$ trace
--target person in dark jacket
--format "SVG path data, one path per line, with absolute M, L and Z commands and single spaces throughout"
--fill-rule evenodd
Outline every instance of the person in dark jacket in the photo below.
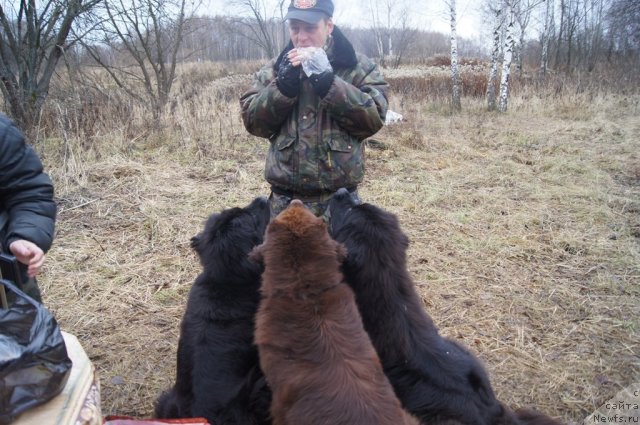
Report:
M 388 106 L 386 95 L 387 84 L 373 61 L 355 52 L 353 46 L 332 21 L 334 6 L 331 0 L 292 0 L 285 18 L 288 22 L 291 41 L 281 54 L 258 71 L 253 85 L 240 99 L 244 125 L 251 134 L 269 139 L 270 145 L 265 168 L 265 177 L 271 188 L 270 202 L 272 218 L 285 208 L 293 198 L 301 199 L 316 215 L 328 218 L 327 207 L 332 195 L 343 186 L 357 199 L 357 188 L 364 176 L 364 139 L 373 135 L 383 126 Z M 324 56 L 320 62 L 331 65 L 309 74 L 304 67 L 305 54 L 315 47 L 316 55 Z
M 5 253 L 13 255 L 22 265 L 23 291 L 38 301 L 42 301 L 35 277 L 40 271 L 45 261 L 45 255 L 52 245 L 57 207 L 53 198 L 54 192 L 53 185 L 48 175 L 44 173 L 42 163 L 33 149 L 25 143 L 24 135 L 9 118 L 0 113 L 0 249 Z

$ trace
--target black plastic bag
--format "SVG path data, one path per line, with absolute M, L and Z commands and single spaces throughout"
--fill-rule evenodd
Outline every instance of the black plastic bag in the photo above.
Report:
M 53 315 L 41 304 L 29 297 L 8 281 L 2 279 L 0 283 L 4 285 L 7 291 L 14 294 L 15 298 L 7 310 L 0 308 L 0 424 L 8 424 L 20 413 L 46 402 L 61 392 L 65 385 L 72 367 L 60 329 Z

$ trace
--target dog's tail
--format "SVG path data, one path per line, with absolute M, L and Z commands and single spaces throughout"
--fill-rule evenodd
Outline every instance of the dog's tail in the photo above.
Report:
M 515 416 L 519 425 L 563 425 L 563 423 L 544 414 L 529 408 L 522 408 L 515 411 Z

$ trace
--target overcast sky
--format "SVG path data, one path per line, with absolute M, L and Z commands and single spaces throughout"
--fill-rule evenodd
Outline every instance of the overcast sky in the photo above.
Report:
M 444 0 L 428 0 L 414 1 L 408 0 L 408 5 L 411 9 L 411 17 L 415 20 L 414 25 L 420 29 L 436 31 L 449 34 L 450 30 L 450 25 L 448 9 Z M 458 31 L 461 36 L 468 37 L 480 36 L 482 30 L 477 8 L 479 2 L 475 0 L 457 0 Z M 364 26 L 368 25 L 369 12 L 362 5 L 361 0 L 334 0 L 336 10 L 334 16 L 335 20 L 338 24 L 358 26 L 358 23 Z
M 448 10 L 444 0 L 405 0 L 407 5 L 411 7 L 410 16 L 414 22 L 414 26 L 420 29 L 436 31 L 448 34 L 450 29 Z M 350 26 L 368 26 L 370 21 L 370 13 L 366 6 L 365 0 L 334 0 L 335 6 L 334 20 L 337 25 Z M 479 0 L 457 0 L 458 29 L 459 35 L 469 38 L 477 38 L 483 33 L 482 21 L 479 15 L 478 8 Z M 227 0 L 205 0 L 200 10 L 201 14 L 208 15 L 225 14 L 233 11 L 228 5 Z M 273 0 L 266 1 L 272 1 L 274 5 L 278 3 Z

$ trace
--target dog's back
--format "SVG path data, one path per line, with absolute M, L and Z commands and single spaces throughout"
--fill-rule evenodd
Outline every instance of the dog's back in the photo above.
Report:
M 426 312 L 407 269 L 406 252 L 409 241 L 394 215 L 371 204 L 357 204 L 346 190 L 340 189 L 330 203 L 332 235 L 338 242 L 345 244 L 349 254 L 343 265 L 343 270 L 346 280 L 355 293 L 365 328 L 376 348 L 388 377 L 404 407 L 426 423 L 450 421 L 471 425 L 559 424 L 554 420 L 536 412 L 525 410 L 514 412 L 504 406 L 496 397 L 484 366 L 469 350 L 454 341 L 442 337 Z
M 258 304 L 261 267 L 255 263 L 249 262 L 247 256 L 250 250 L 261 242 L 269 217 L 267 199 L 257 198 L 245 208 L 230 208 L 211 216 L 200 234 L 192 239 L 192 246 L 198 254 L 203 268 L 191 289 L 182 321 L 178 346 L 176 380 L 173 386 L 159 396 L 155 404 L 155 417 L 163 418 L 205 417 L 213 424 L 256 425 L 268 424 L 268 409 L 270 394 L 259 367 L 257 350 L 253 344 L 254 319 Z
M 264 244 L 254 251 L 253 255 L 263 259 L 265 266 L 262 285 L 263 298 L 256 320 L 256 341 L 260 355 L 260 363 L 273 392 L 272 411 L 273 425 L 318 425 L 322 424 L 343 425 L 417 425 L 418 421 L 404 412 L 383 371 L 376 353 L 364 329 L 355 302 L 353 291 L 344 283 L 339 268 L 345 253 L 343 247 L 331 239 L 322 220 L 315 217 L 300 203 L 294 201 L 291 206 L 280 214 L 267 228 Z

